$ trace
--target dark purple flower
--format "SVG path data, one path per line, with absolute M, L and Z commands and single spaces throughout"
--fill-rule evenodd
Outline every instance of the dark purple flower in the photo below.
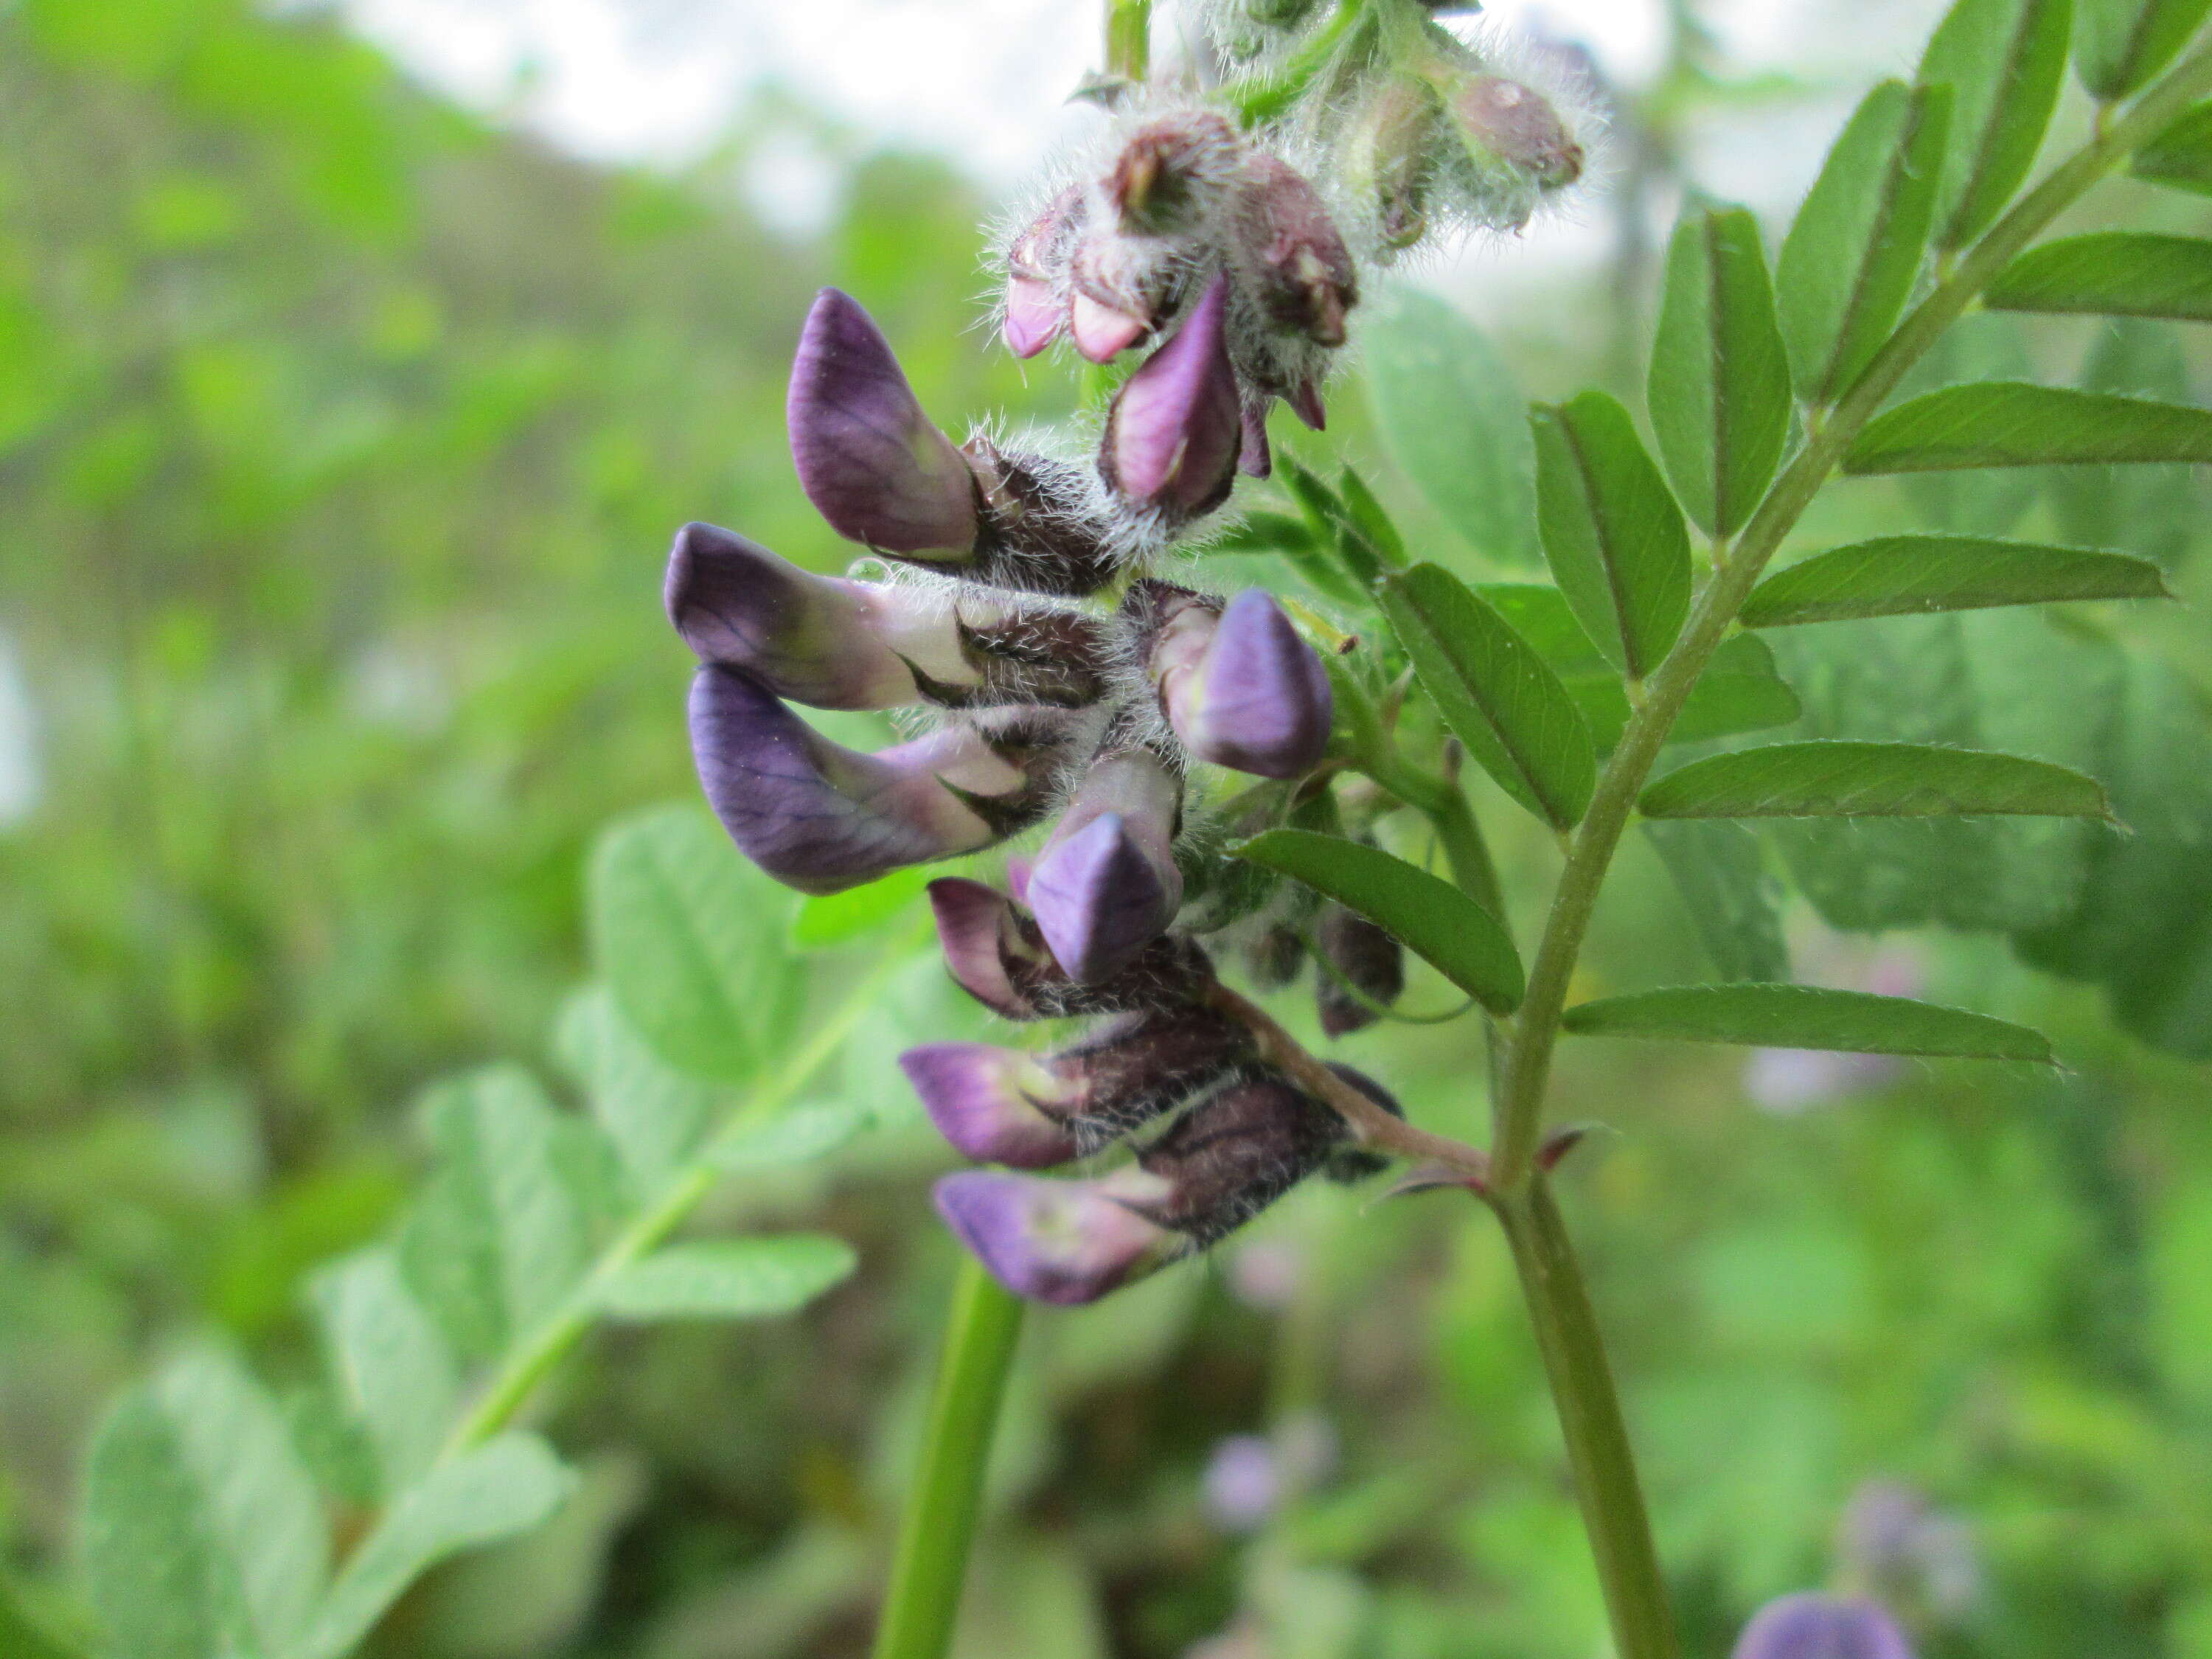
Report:
M 1186 611 L 1169 624 L 1153 653 L 1152 665 L 1169 723 L 1198 758 L 1263 776 L 1282 779 L 1299 775 L 1318 763 L 1325 752 L 1334 714 L 1333 694 L 1326 668 L 1271 595 L 1258 588 L 1237 594 L 1207 630 L 1203 616 Z
M 1183 883 L 1170 848 L 1180 821 L 1182 780 L 1150 750 L 1133 746 L 1094 761 L 1029 874 L 1027 899 L 1054 958 L 1073 979 L 1093 984 L 1115 976 L 1170 924 L 1182 901 Z
M 1734 1648 L 1732 1659 L 1914 1659 L 1910 1644 L 1890 1616 L 1872 1602 L 1814 1593 L 1799 1593 L 1767 1603 L 1747 1624 Z
M 1231 219 L 1229 254 L 1242 282 L 1271 325 L 1327 348 L 1340 347 L 1346 337 L 1346 313 L 1358 300 L 1357 276 L 1348 248 L 1314 187 L 1288 163 L 1269 155 L 1253 155 Z
M 1271 399 L 1265 397 L 1246 397 L 1242 401 L 1240 410 L 1241 432 L 1237 470 L 1249 477 L 1266 478 L 1272 475 L 1272 452 L 1267 429 L 1267 416 Z
M 975 480 L 960 451 L 924 414 L 884 336 L 858 302 L 836 289 L 823 289 L 808 314 L 793 368 L 786 412 L 793 460 L 803 487 L 818 512 L 842 535 L 879 550 L 940 562 L 963 563 L 972 552 L 978 529 Z
M 1539 93 L 1522 82 L 1493 75 L 1474 76 L 1454 89 L 1448 100 L 1450 114 L 1476 163 L 1502 163 L 1515 173 L 1530 177 L 1540 189 L 1561 188 L 1574 182 L 1583 169 L 1583 154 L 1552 105 Z
M 1167 1130 L 1138 1153 L 1138 1166 L 1164 1183 L 1158 1199 L 1133 1200 L 1146 1218 L 1185 1235 L 1200 1247 L 1210 1245 L 1248 1221 L 1324 1164 L 1350 1139 L 1348 1127 L 1328 1105 L 1304 1093 L 1279 1073 L 1265 1071 L 1236 1079 L 1188 1109 Z
M 986 1171 L 965 1171 L 940 1179 L 933 1194 L 937 1207 L 951 1229 L 994 1277 L 1021 1297 L 1055 1305 L 1085 1304 L 1166 1263 L 1186 1247 L 1178 1235 L 1139 1216 L 1127 1200 L 1157 1197 L 1159 1182 L 1139 1170 L 1127 1170 L 1097 1182 L 1067 1182 Z
M 899 1062 L 938 1130 L 963 1157 L 1027 1170 L 1050 1167 L 1075 1158 L 1082 1150 L 1063 1116 L 1079 1091 L 1062 1081 L 1048 1065 L 1024 1052 L 975 1042 L 949 1042 L 921 1046 L 900 1054 Z
M 1326 905 L 1317 925 L 1316 944 L 1322 956 L 1358 994 L 1355 995 L 1323 968 L 1316 980 L 1317 1013 L 1324 1034 L 1334 1039 L 1370 1026 L 1381 1017 L 1370 1004 L 1389 1007 L 1402 994 L 1405 979 L 1403 950 L 1398 940 L 1367 918 L 1339 904 Z
M 1228 497 L 1243 443 L 1243 430 L 1237 377 L 1226 348 L 1227 281 L 1218 276 L 1175 336 L 1136 370 L 1117 394 L 1110 411 L 1100 458 L 1101 472 L 1109 486 L 1127 500 L 1182 517 L 1211 511 Z
M 896 868 L 976 850 L 1007 834 L 1033 796 L 1030 779 L 972 727 L 958 726 L 871 756 L 845 749 L 816 734 L 771 693 L 739 671 L 710 664 L 699 670 L 690 694 L 690 721 L 695 763 L 708 799 L 739 848 L 771 876 L 805 892 L 832 893 Z
M 980 882 L 946 877 L 931 883 L 928 890 L 947 967 L 957 983 L 994 1012 L 1016 1020 L 1168 1009 L 1199 1001 L 1213 976 L 1205 952 L 1188 939 L 1165 934 L 1153 940 L 1119 975 L 1091 985 L 1071 979 L 1054 959 L 1034 919 L 1019 911 L 1011 899 Z

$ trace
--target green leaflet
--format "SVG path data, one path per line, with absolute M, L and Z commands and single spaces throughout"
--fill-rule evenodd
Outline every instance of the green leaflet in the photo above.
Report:
M 1777 904 L 1777 884 L 1766 872 L 1762 846 L 1756 834 L 1746 825 L 1726 820 L 1651 821 L 1642 827 L 1674 880 L 1699 939 L 1721 977 L 1731 981 L 1779 981 L 1789 979 L 1790 962 Z
M 2212 194 L 2212 102 L 2197 104 L 2133 155 L 2130 169 L 2136 178 L 2197 194 Z
M 792 924 L 791 943 L 799 949 L 816 949 L 845 945 L 888 925 L 919 901 L 930 877 L 926 867 L 898 869 L 870 882 L 833 894 L 807 896 L 800 902 Z
M 622 1319 L 755 1318 L 792 1313 L 848 1276 L 858 1263 L 850 1244 L 832 1237 L 799 1234 L 781 1237 L 701 1241 L 667 1246 L 624 1269 L 601 1285 L 602 1304 L 607 1312 Z
M 1530 416 L 1537 450 L 1539 517 L 1544 549 L 1559 586 L 1590 638 L 1621 672 L 1632 680 L 1648 677 L 1670 648 L 1687 613 L 1691 584 L 1689 544 L 1681 514 L 1639 440 L 1626 409 L 1603 392 L 1590 391 L 1558 407 L 1536 406 Z
M 571 995 L 556 1021 L 554 1049 L 561 1069 L 583 1094 L 594 1121 L 609 1139 L 634 1192 L 643 1193 L 662 1182 L 690 1156 L 725 1100 L 726 1091 L 671 1068 L 632 1027 L 605 986 L 591 986 Z
M 1668 249 L 1665 283 L 1652 350 L 1646 398 L 1653 429 L 1670 478 L 1691 517 L 1714 536 L 1731 536 L 1746 520 L 1774 475 L 1790 425 L 1791 384 L 1758 224 L 1749 211 L 1738 208 L 1692 210 L 1678 222 Z
M 1366 370 L 1380 427 L 1393 459 L 1456 532 L 1486 558 L 1503 566 L 1528 568 L 1537 562 L 1534 457 L 1522 398 L 1509 370 L 1481 332 L 1442 300 L 1401 288 L 1366 309 L 1364 323 Z
M 2028 249 L 1999 273 L 1984 295 L 1984 302 L 1993 309 L 2047 313 L 2081 313 L 2212 321 L 2212 242 L 2197 238 L 2129 232 L 2106 232 L 2065 238 Z
M 1798 394 L 1810 404 L 1830 404 L 1851 383 L 1894 325 L 1911 290 L 1925 252 L 1942 168 L 1951 96 L 1948 88 L 1911 88 L 1892 80 L 1869 92 L 1834 145 L 1790 230 L 1777 265 L 1778 313 Z
M 428 1470 L 447 1435 L 459 1397 L 460 1380 L 453 1355 L 433 1318 L 405 1283 L 396 1253 L 386 1247 L 360 1252 L 318 1273 L 309 1290 L 322 1334 L 326 1363 L 343 1407 L 366 1429 L 378 1466 L 377 1492 L 388 1498 L 421 1478 Z
M 2049 1042 L 2039 1033 L 1991 1017 L 1905 999 L 1795 985 L 1747 984 L 1673 988 L 1584 1003 L 1566 1010 L 1562 1028 L 1574 1034 L 1936 1057 L 1988 1058 L 2045 1064 L 2055 1063 Z
M 787 970 L 779 945 L 791 902 L 788 892 L 746 860 L 705 814 L 685 806 L 652 810 L 619 823 L 601 839 L 590 866 L 587 896 L 593 958 L 628 1020 L 670 1064 L 716 1081 L 744 1081 L 775 1057 L 794 1021 L 803 979 Z
M 1407 559 L 1402 536 L 1377 497 L 1358 472 L 1348 463 L 1341 466 L 1336 491 L 1353 530 L 1363 537 L 1383 565 L 1391 568 L 1403 568 Z
M 1954 99 L 1935 214 L 1936 246 L 1948 250 L 1963 246 L 1988 228 L 2029 173 L 2063 87 L 2072 21 L 2072 0 L 1957 0 L 1929 41 L 1916 77 L 1922 85 L 1948 84 Z
M 1753 628 L 2062 601 L 2172 597 L 2156 563 L 2124 554 L 1960 536 L 1894 536 L 1832 550 L 1770 575 L 1753 590 L 1739 617 L 1745 626 Z
M 2170 63 L 2195 33 L 2212 6 L 2212 0 L 2078 0 L 2074 47 L 2075 62 L 2085 88 L 2100 101 L 2121 99 L 2141 88 Z
M 2203 495 L 2199 474 L 2189 465 L 2128 465 L 2054 468 L 2042 479 L 2061 538 L 2077 544 L 2122 550 L 2154 559 L 2169 570 L 2179 568 L 2197 539 Z M 2184 403 L 2191 397 L 2190 375 L 2178 328 L 2148 319 L 2118 319 L 2098 332 L 2083 362 L 2078 382 L 2086 390 Z
M 1650 817 L 1918 817 L 1995 814 L 2110 817 L 2110 805 L 2097 780 L 2068 768 L 2012 755 L 1925 744 L 1832 739 L 1773 744 L 1709 757 L 1674 770 L 1645 788 L 1639 808 Z
M 87 1659 L 85 1656 L 38 1625 L 21 1604 L 21 1600 L 12 1584 L 0 1577 L 0 1652 L 13 1659 Z
M 1504 1016 L 1518 1006 L 1526 988 L 1522 968 L 1511 940 L 1497 920 L 1449 884 L 1371 846 L 1306 830 L 1277 829 L 1233 848 L 1234 854 L 1298 881 L 1375 921 L 1494 1013 Z
M 1904 473 L 1898 486 L 1919 527 L 1987 537 L 2009 535 L 2035 502 L 2045 476 L 2030 468 L 2000 468 Z M 1978 311 L 1954 321 L 1901 381 L 1896 402 L 1943 387 L 1976 381 L 2033 379 L 2033 367 L 2021 325 L 2015 317 Z
M 1415 667 L 1420 683 L 1469 752 L 1513 798 L 1559 830 L 1571 828 L 1586 810 L 1595 777 L 1595 757 L 1585 723 L 1556 674 L 1536 650 L 1475 593 L 1439 566 L 1423 564 L 1385 580 L 1377 589 L 1382 608 Z
M 1333 554 L 1352 591 L 1364 594 L 1382 573 L 1386 563 L 1384 553 L 1334 489 L 1294 458 L 1285 454 L 1276 464 L 1283 483 L 1304 513 L 1317 548 Z M 1381 509 L 1370 495 L 1366 500 L 1378 514 Z
M 868 1110 L 855 1102 L 817 1102 L 794 1107 L 757 1126 L 734 1127 L 706 1148 L 704 1156 L 715 1168 L 731 1173 L 752 1173 L 811 1160 L 843 1146 L 872 1121 Z
M 1996 382 L 1955 386 L 1926 394 L 1874 417 L 1853 442 L 1842 464 L 1845 473 L 1865 474 L 1973 467 L 2212 460 L 2212 413 L 2185 405 L 2023 383 Z

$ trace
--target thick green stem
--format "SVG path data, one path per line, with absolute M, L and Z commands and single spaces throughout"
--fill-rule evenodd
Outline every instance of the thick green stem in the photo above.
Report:
M 872 1659 L 943 1659 L 952 1637 L 994 1431 L 1021 1326 L 1024 1304 L 972 1260 L 963 1260 L 953 1298 L 914 1490 L 904 1515 Z
M 1106 13 L 1105 31 L 1106 68 L 1109 73 L 1133 82 L 1144 82 L 1148 76 L 1151 0 L 1109 0 Z
M 1547 1181 L 1540 1174 L 1513 1194 L 1499 1195 L 1492 1204 L 1510 1242 L 1556 1407 L 1577 1492 L 1621 1659 L 1674 1659 L 1679 1650 L 1643 1496 L 1609 1367 L 1583 1273 Z

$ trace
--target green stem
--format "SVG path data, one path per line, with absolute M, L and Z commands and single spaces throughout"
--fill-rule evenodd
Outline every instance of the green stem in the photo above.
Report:
M 1492 1204 L 1508 1237 L 1555 1402 L 1578 1499 L 1611 1620 L 1617 1652 L 1625 1659 L 1672 1659 L 1679 1651 L 1644 1503 L 1607 1360 L 1583 1273 L 1547 1179 L 1540 1175 L 1513 1194 L 1499 1195 Z
M 1105 54 L 1107 72 L 1133 82 L 1143 83 L 1148 76 L 1151 0 L 1109 0 L 1105 20 Z
M 995 1426 L 1021 1326 L 1024 1304 L 971 1259 L 963 1258 L 947 1323 L 945 1341 L 925 1431 L 914 1492 L 904 1514 L 872 1659 L 942 1659 L 952 1636 Z
M 442 1462 L 480 1444 L 506 1426 L 545 1376 L 566 1357 L 598 1320 L 606 1285 L 674 1231 L 717 1182 L 721 1173 L 714 1158 L 717 1144 L 756 1125 L 787 1104 L 843 1047 L 855 1025 L 875 1006 L 886 980 L 909 960 L 918 931 L 885 946 L 876 964 L 763 1088 L 724 1121 L 700 1150 L 611 1243 L 564 1301 L 490 1378 L 474 1407 L 453 1430 L 441 1456 Z

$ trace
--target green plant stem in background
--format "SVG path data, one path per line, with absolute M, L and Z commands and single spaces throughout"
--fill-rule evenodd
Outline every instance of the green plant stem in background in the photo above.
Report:
M 1149 34 L 1151 0 L 1109 0 L 1105 25 L 1105 61 L 1108 74 L 1139 84 L 1147 79 L 1149 66 Z
M 1515 1192 L 1496 1197 L 1492 1206 L 1508 1237 L 1554 1399 L 1578 1498 L 1620 1655 L 1626 1659 L 1661 1659 L 1679 1651 L 1643 1496 L 1614 1386 L 1582 1271 L 1547 1180 L 1540 1174 Z
M 873 1653 L 874 1659 L 941 1659 L 951 1640 L 994 1435 L 1022 1323 L 1024 1304 L 998 1284 L 975 1259 L 963 1255 L 953 1296 L 938 1376 L 925 1426 L 915 1486 L 905 1510 Z
M 1490 1200 L 1509 1235 L 1547 1370 L 1622 1659 L 1672 1659 L 1677 1646 L 1616 1394 L 1575 1252 L 1537 1166 L 1545 1092 L 1570 982 L 1604 876 L 1667 734 L 1759 575 L 1864 425 L 1917 360 L 1998 272 L 2056 217 L 2212 86 L 2212 49 L 2184 60 L 2008 211 L 1901 323 L 1823 421 L 1816 417 L 1808 442 L 1769 489 L 1733 548 L 1717 549 L 1715 566 L 1677 642 L 1650 681 L 1574 834 L 1528 983 L 1495 1103 Z

